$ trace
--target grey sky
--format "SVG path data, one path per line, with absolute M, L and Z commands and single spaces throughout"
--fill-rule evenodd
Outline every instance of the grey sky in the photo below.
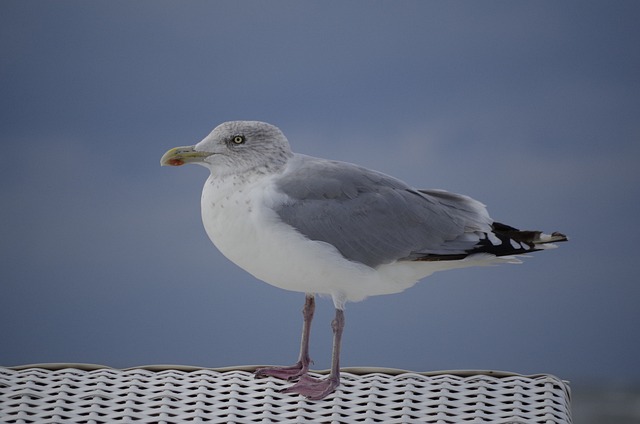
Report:
M 216 366 L 293 362 L 297 352 L 303 296 L 262 284 L 226 260 L 209 242 L 200 223 L 199 198 L 206 171 L 200 168 L 160 169 L 159 157 L 172 146 L 198 143 L 216 124 L 233 119 L 265 120 L 281 127 L 296 152 L 354 162 L 398 177 L 415 186 L 461 192 L 486 203 L 493 218 L 517 227 L 565 232 L 572 240 L 556 250 L 536 254 L 521 265 L 454 271 L 434 275 L 403 294 L 374 298 L 347 306 L 342 362 L 344 366 L 387 366 L 421 371 L 445 369 L 496 369 L 525 373 L 549 372 L 574 381 L 600 380 L 640 382 L 640 337 L 638 333 L 640 289 L 636 277 L 640 212 L 640 47 L 640 5 L 636 2 L 218 2 L 3 1 L 0 7 L 0 138 L 3 154 L 0 214 L 2 281 L 0 288 L 0 365 L 46 362 L 89 362 L 121 367 L 158 363 Z M 312 353 L 317 369 L 329 366 L 331 301 L 321 299 L 312 333 Z

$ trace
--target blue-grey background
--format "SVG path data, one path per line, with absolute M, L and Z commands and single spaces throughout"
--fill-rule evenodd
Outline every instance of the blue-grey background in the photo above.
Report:
M 640 384 L 640 286 L 637 275 L 640 232 L 640 3 L 633 1 L 440 2 L 148 1 L 3 1 L 0 5 L 0 232 L 0 365 L 52 362 L 83 362 L 125 367 L 147 364 L 184 364 L 210 367 L 294 362 L 298 351 L 303 294 L 279 290 L 258 281 L 225 259 L 207 239 L 200 220 L 199 197 L 207 171 L 201 167 L 160 168 L 159 157 L 171 147 L 199 142 L 217 123 L 234 119 L 264 120 L 280 126 L 297 152 L 358 163 L 399 177 L 420 188 L 440 188 L 467 194 L 487 204 L 494 219 L 522 228 L 565 231 L 572 239 L 555 250 L 538 253 L 523 264 L 437 273 L 404 293 L 348 305 L 342 365 L 395 367 L 414 370 L 495 369 L 524 373 L 551 373 L 575 383 Z M 332 303 L 321 299 L 311 339 L 315 368 L 329 367 Z

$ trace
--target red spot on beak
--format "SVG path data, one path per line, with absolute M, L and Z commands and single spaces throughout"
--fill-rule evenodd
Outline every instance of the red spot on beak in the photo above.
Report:
M 170 165 L 173 166 L 179 166 L 184 165 L 184 161 L 180 159 L 170 159 L 166 162 Z

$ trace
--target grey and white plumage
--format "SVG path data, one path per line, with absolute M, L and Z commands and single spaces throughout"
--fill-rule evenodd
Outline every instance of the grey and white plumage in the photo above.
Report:
M 567 240 L 562 233 L 545 234 L 538 231 L 523 231 L 492 221 L 484 205 L 469 197 L 440 190 L 418 190 L 393 177 L 349 163 L 316 158 L 291 152 L 288 141 L 279 129 L 267 123 L 251 121 L 234 121 L 221 124 L 197 145 L 171 149 L 161 159 L 163 165 L 201 164 L 211 172 L 204 186 L 201 205 L 203 222 L 210 239 L 225 256 L 256 277 L 277 287 L 306 293 L 303 344 L 299 361 L 294 367 L 279 367 L 262 370 L 258 374 L 300 379 L 290 390 L 314 399 L 322 398 L 335 389 L 339 380 L 339 342 L 344 321 L 343 309 L 346 301 L 360 301 L 368 296 L 396 293 L 404 290 L 435 271 L 506 262 L 520 262 L 515 256 L 552 247 L 551 243 Z M 336 309 L 334 324 L 334 360 L 330 377 L 319 382 L 308 377 L 308 329 L 313 313 L 313 294 L 331 295 Z

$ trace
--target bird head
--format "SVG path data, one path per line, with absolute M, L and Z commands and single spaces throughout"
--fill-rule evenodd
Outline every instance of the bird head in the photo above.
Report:
M 179 166 L 190 163 L 198 164 L 209 168 L 213 174 L 223 175 L 247 172 L 253 170 L 267 169 L 272 170 L 283 166 L 292 154 L 287 140 L 283 133 L 276 127 L 267 123 L 255 121 L 231 121 L 219 125 L 206 137 L 196 145 L 176 147 L 166 152 L 161 159 L 161 166 Z

